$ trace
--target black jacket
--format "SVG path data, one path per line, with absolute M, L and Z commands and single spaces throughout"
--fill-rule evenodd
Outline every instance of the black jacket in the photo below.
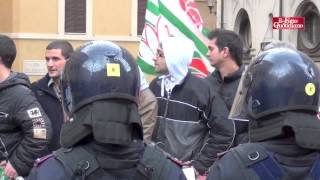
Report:
M 217 69 L 208 76 L 206 78 L 214 88 L 222 97 L 226 104 L 228 109 L 230 110 L 232 106 L 241 77 L 241 76 L 245 69 L 245 67 L 243 64 L 236 72 L 227 76 L 222 79 L 222 78 L 219 71 Z
M 32 82 L 31 88 L 33 92 L 34 92 L 37 99 L 43 108 L 45 112 L 49 118 L 51 122 L 53 134 L 52 139 L 49 144 L 48 148 L 49 152 L 51 152 L 60 148 L 60 135 L 61 127 L 64 121 L 63 111 L 62 108 L 60 99 L 59 99 L 54 91 L 53 86 L 48 87 L 48 83 L 50 79 L 50 78 L 47 73 L 47 75 L 38 81 L 33 83 Z
M 0 83 L 0 117 L 1 121 L 0 132 L 0 136 L 4 144 L 5 148 L 1 144 L 1 151 L 8 150 L 8 158 L 9 160 L 20 176 L 26 176 L 29 172 L 33 165 L 34 160 L 44 154 L 51 136 L 51 124 L 42 108 L 29 88 L 29 81 L 26 75 L 13 72 L 7 79 Z M 0 159 L 2 160 L 6 159 L 1 152 Z
M 221 96 L 226 104 L 229 111 L 230 111 L 236 94 L 237 90 L 241 77 L 245 69 L 245 65 L 242 65 L 235 73 L 231 74 L 230 74 L 222 79 L 220 73 L 217 69 L 208 76 L 206 78 L 212 86 Z M 245 143 L 248 142 L 247 131 L 248 133 L 248 123 L 246 122 L 239 121 L 235 121 L 236 129 L 236 133 L 235 146 L 241 143 Z
M 173 156 L 183 161 L 192 161 L 193 166 L 202 174 L 209 168 L 214 161 L 218 153 L 220 153 L 228 149 L 233 140 L 234 130 L 234 126 L 233 121 L 227 119 L 228 111 L 223 101 L 219 95 L 214 93 L 207 81 L 193 75 L 189 72 L 183 82 L 183 83 L 174 87 L 170 95 L 166 93 L 163 98 L 161 95 L 161 79 L 157 78 L 152 81 L 150 85 L 150 88 L 157 98 L 159 107 L 158 112 L 157 121 L 152 138 L 151 140 L 155 142 L 167 152 Z
M 312 179 L 310 175 L 311 167 L 314 167 L 315 160 L 319 159 L 320 152 L 315 150 L 305 149 L 300 147 L 295 144 L 294 138 L 287 138 L 283 139 L 271 140 L 259 143 L 252 143 L 242 144 L 237 147 L 233 149 L 225 155 L 213 165 L 210 169 L 209 174 L 207 178 L 209 180 L 229 180 L 233 179 L 250 180 L 259 180 L 261 179 L 254 169 L 254 167 L 257 167 L 257 163 L 261 163 L 261 161 L 265 160 L 267 154 L 272 155 L 273 158 L 277 163 L 283 173 L 282 179 L 287 180 L 291 180 L 295 179 L 300 180 L 305 180 Z M 269 166 L 264 167 L 269 170 L 274 169 Z M 255 153 L 258 152 L 259 154 Z
M 129 160 L 117 155 L 119 149 L 116 147 L 98 150 L 95 148 L 85 146 L 84 148 L 86 152 L 92 154 L 88 156 L 96 157 L 97 160 L 90 161 L 88 168 L 84 171 L 86 174 L 82 179 L 91 180 L 187 180 L 183 173 L 181 167 L 171 161 L 153 147 L 152 146 L 148 146 L 132 150 L 125 148 L 126 153 L 125 156 L 138 157 L 138 159 Z M 79 151 L 79 147 L 72 149 L 65 151 L 65 158 L 58 155 L 50 155 L 41 159 L 36 163 L 35 167 L 31 172 L 27 180 L 68 180 L 81 179 L 81 172 L 69 167 L 82 163 L 85 156 L 78 155 L 81 151 L 83 154 L 83 150 Z M 143 153 L 148 150 L 149 153 Z M 76 159 L 72 157 L 81 157 Z M 105 153 L 104 150 L 108 150 Z M 133 162 L 135 166 L 132 166 Z

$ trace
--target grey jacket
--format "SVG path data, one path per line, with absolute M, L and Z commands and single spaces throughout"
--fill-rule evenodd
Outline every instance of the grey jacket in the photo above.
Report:
M 217 154 L 227 150 L 232 142 L 234 133 L 234 126 L 233 121 L 227 119 L 228 111 L 223 101 L 219 95 L 214 93 L 209 84 L 203 79 L 194 76 L 189 72 L 184 80 L 182 84 L 175 86 L 170 94 L 166 92 L 162 98 L 161 93 L 161 79 L 157 78 L 152 81 L 150 85 L 150 88 L 157 98 L 159 107 L 157 123 L 153 134 L 152 139 L 155 142 L 167 152 L 176 158 L 183 161 L 192 161 L 193 166 L 202 174 L 211 166 L 217 156 Z

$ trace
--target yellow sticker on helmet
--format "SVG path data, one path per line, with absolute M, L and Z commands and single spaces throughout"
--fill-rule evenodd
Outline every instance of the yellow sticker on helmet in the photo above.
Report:
M 314 84 L 312 83 L 307 83 L 305 87 L 305 93 L 309 96 L 313 96 L 315 93 L 316 92 L 316 88 Z
M 107 69 L 107 76 L 110 77 L 120 77 L 120 65 L 115 63 L 108 63 L 107 65 L 106 63 Z

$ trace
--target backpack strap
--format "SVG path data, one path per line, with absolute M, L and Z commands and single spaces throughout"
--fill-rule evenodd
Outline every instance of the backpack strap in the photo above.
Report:
M 97 169 L 99 168 L 99 165 L 94 156 L 87 151 L 87 150 L 82 147 L 78 147 L 71 149 L 61 148 L 54 152 L 54 156 L 62 163 L 66 170 L 72 177 L 76 177 L 79 176 L 83 178 L 89 175 Z
M 34 165 L 34 167 L 38 167 L 41 166 L 42 162 L 43 163 L 54 156 L 52 153 L 50 154 L 49 154 L 43 157 L 39 158 L 36 159 Z
M 311 169 L 310 173 L 311 177 L 315 180 L 319 180 L 320 178 L 320 158 L 318 158 L 314 163 Z
M 251 167 L 256 173 L 260 178 L 262 180 L 275 180 L 280 179 L 282 178 L 284 174 L 282 170 L 272 156 L 269 155 L 269 157 L 259 162 L 252 165 Z
M 169 173 L 173 163 L 172 163 L 159 147 L 158 147 L 153 143 L 149 143 L 151 144 L 146 145 L 146 147 L 142 158 L 139 163 L 137 167 L 138 174 L 144 178 L 143 179 L 153 180 L 168 179 L 168 175 Z M 142 178 L 140 178 L 138 179 L 142 179 Z
M 239 148 L 234 149 L 239 153 L 241 159 L 247 167 L 252 169 L 259 177 L 262 180 L 275 180 L 280 179 L 284 176 L 284 172 L 273 157 L 262 145 L 258 144 L 253 145 L 251 144 L 246 144 L 242 145 L 239 145 Z

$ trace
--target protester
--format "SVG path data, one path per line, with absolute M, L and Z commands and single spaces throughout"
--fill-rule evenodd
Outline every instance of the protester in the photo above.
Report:
M 216 29 L 209 34 L 209 38 L 208 53 L 207 55 L 210 61 L 211 65 L 215 67 L 215 70 L 206 78 L 213 87 L 221 96 L 226 104 L 229 111 L 231 110 L 232 105 L 241 77 L 246 67 L 242 64 L 243 50 L 243 46 L 242 42 L 240 38 L 235 32 L 228 30 L 220 29 Z M 244 121 L 235 121 L 236 129 L 236 137 L 234 142 L 234 146 L 239 144 L 248 142 L 248 122 Z
M 51 124 L 45 113 L 29 88 L 30 84 L 28 77 L 24 74 L 12 71 L 11 68 L 16 56 L 16 47 L 14 41 L 10 38 L 4 35 L 0 35 L 0 121 L 0 165 L 4 170 L 4 174 L 11 179 L 13 179 L 18 176 L 27 176 L 32 167 L 35 159 L 44 155 L 46 149 L 51 137 Z
M 234 126 L 233 121 L 227 119 L 228 111 L 225 104 L 219 95 L 214 93 L 207 81 L 191 74 L 188 68 L 192 60 L 194 49 L 194 44 L 190 40 L 179 37 L 168 37 L 161 42 L 154 57 L 155 67 L 155 71 L 161 75 L 151 82 L 150 88 L 157 98 L 159 107 L 157 120 L 152 139 L 160 147 L 174 157 L 195 168 L 197 174 L 203 175 L 214 161 L 218 153 L 224 152 L 231 146 L 234 136 Z
M 53 136 L 51 141 L 48 147 L 49 153 L 60 148 L 60 135 L 61 127 L 64 121 L 64 113 L 62 109 L 61 103 L 60 80 L 61 74 L 63 70 L 64 66 L 66 62 L 70 57 L 73 52 L 73 47 L 68 41 L 64 40 L 56 40 L 51 42 L 50 42 L 46 48 L 45 56 L 48 72 L 45 77 L 36 82 L 34 82 L 31 86 L 32 91 L 35 93 L 37 99 L 40 103 L 51 122 L 53 131 Z

